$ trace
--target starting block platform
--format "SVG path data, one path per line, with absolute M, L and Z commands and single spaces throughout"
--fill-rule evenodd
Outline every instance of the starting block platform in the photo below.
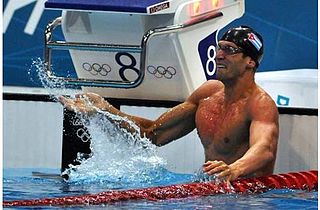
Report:
M 83 0 L 48 0 L 45 4 L 45 8 L 56 9 L 71 10 L 94 11 L 122 12 L 135 13 L 146 13 L 150 14 L 162 10 L 167 9 L 167 12 L 172 12 L 173 8 L 172 3 L 170 5 L 170 1 L 158 0 L 125 0 L 121 1 L 113 0 L 97 0 L 93 1 Z
M 48 9 L 58 9 L 62 11 L 61 17 L 59 17 L 48 24 L 45 33 L 45 61 L 47 65 L 47 75 L 51 78 L 61 78 L 68 84 L 81 86 L 84 92 L 94 92 L 106 97 L 157 100 L 182 101 L 206 80 L 215 79 L 215 49 L 217 41 L 218 31 L 234 20 L 242 16 L 244 12 L 244 0 L 126 0 L 122 1 L 102 0 L 47 0 L 44 6 Z M 61 77 L 52 71 L 52 58 L 58 50 L 69 50 L 78 78 Z M 54 40 L 53 35 L 54 31 L 57 26 L 61 25 L 65 40 Z

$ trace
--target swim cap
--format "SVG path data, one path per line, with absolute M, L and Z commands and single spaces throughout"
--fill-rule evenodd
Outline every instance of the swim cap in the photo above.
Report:
M 251 28 L 247 26 L 241 26 L 239 27 L 230 29 L 224 34 L 220 40 L 222 40 L 229 41 L 234 43 L 239 47 L 240 47 L 244 50 L 244 54 L 248 55 L 249 56 L 256 62 L 256 66 L 258 67 L 262 59 L 264 46 L 263 48 L 263 41 L 262 36 L 255 31 Z

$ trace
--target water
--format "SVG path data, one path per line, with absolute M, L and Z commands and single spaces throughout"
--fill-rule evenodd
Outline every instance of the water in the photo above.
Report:
M 33 59 L 31 67 L 28 70 L 28 74 L 31 81 L 32 82 L 36 83 L 36 80 L 33 78 L 38 78 L 42 85 L 48 92 L 51 95 L 52 99 L 57 99 L 56 95 L 57 96 L 67 94 L 67 87 L 65 83 L 61 79 L 57 78 L 53 79 L 49 79 L 46 73 L 45 68 L 47 64 L 46 64 L 39 58 L 38 58 L 34 60 Z
M 90 148 L 92 152 L 90 158 L 86 159 L 82 159 L 79 153 L 79 159 L 80 165 L 73 166 L 64 172 L 69 177 L 68 181 L 75 182 L 89 182 L 99 180 L 108 180 L 113 182 L 130 183 L 137 182 L 142 183 L 146 183 L 158 180 L 161 178 L 161 172 L 166 165 L 166 161 L 157 154 L 156 147 L 148 139 L 140 137 L 139 130 L 132 134 L 120 128 L 117 122 L 122 122 L 123 119 L 105 112 L 100 112 L 99 114 L 92 117 L 79 116 L 79 119 L 82 119 L 82 123 L 86 128 L 90 134 L 91 140 Z M 109 119 L 113 119 L 113 124 Z M 132 128 L 136 125 L 132 124 Z
M 318 192 L 314 191 L 310 192 L 295 190 L 281 189 L 283 190 L 273 190 L 260 194 L 250 194 L 246 195 L 230 194 L 210 196 L 194 197 L 156 201 L 138 200 L 116 202 L 114 203 L 95 206 L 75 207 L 40 207 L 44 209 L 58 208 L 71 209 L 85 208 L 90 209 L 180 209 L 256 209 L 317 209 L 318 203 Z M 4 169 L 3 190 L 3 201 L 14 200 L 58 197 L 74 195 L 81 195 L 89 193 L 96 193 L 112 189 L 116 190 L 132 188 L 132 186 L 122 185 L 117 182 L 98 182 L 84 183 L 66 182 L 61 179 L 49 179 L 36 177 L 32 176 L 32 171 L 37 171 L 47 173 L 58 173 L 59 169 Z M 191 182 L 195 176 L 188 174 L 177 174 L 164 170 L 160 174 L 167 178 L 147 184 L 135 185 L 134 188 L 146 187 Z

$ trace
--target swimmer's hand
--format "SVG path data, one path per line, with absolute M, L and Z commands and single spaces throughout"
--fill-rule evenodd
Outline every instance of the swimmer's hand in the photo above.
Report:
M 212 161 L 207 161 L 207 162 L 203 164 L 203 172 L 208 174 L 209 176 L 212 175 L 216 174 L 217 178 L 223 179 L 227 181 L 228 182 L 232 181 L 238 178 L 239 176 L 237 172 L 238 171 L 234 169 L 229 165 L 222 161 L 219 161 L 216 160 Z
M 85 94 L 77 94 L 75 98 L 73 99 L 68 98 L 61 96 L 59 98 L 60 103 L 68 110 L 73 111 L 77 113 L 80 113 L 90 115 L 97 113 L 98 110 L 103 110 L 107 107 L 111 105 L 110 104 L 97 94 L 93 93 L 87 93 Z

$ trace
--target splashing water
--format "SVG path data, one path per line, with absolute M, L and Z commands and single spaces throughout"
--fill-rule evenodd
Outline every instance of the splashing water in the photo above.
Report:
M 234 187 L 229 183 L 231 182 L 226 182 L 225 180 L 218 177 L 218 173 L 212 174 L 214 175 L 209 175 L 206 173 L 204 173 L 202 168 L 200 168 L 193 177 L 193 182 L 198 182 L 202 183 L 206 182 L 210 182 L 214 183 L 218 186 L 224 183 L 225 183 L 225 188 L 222 189 L 222 192 L 225 193 L 233 193 L 235 192 Z
M 58 96 L 61 95 L 66 95 L 71 91 L 68 91 L 66 87 L 66 83 L 60 78 L 59 77 L 53 78 L 49 78 L 46 72 L 46 68 L 47 64 L 40 58 L 36 58 L 38 59 L 33 60 L 31 66 L 28 71 L 28 75 L 30 76 L 30 81 L 35 82 L 33 78 L 38 78 L 40 81 L 42 85 L 48 92 L 50 96 L 54 101 L 58 101 Z
M 90 134 L 91 143 L 90 148 L 92 152 L 89 158 L 85 159 L 81 153 L 78 154 L 78 161 L 82 164 L 74 166 L 70 164 L 70 168 L 65 170 L 62 174 L 67 174 L 69 178 L 67 182 L 78 183 L 107 182 L 126 183 L 130 183 L 134 182 L 139 183 L 153 182 L 162 178 L 163 174 L 163 170 L 166 164 L 165 160 L 157 155 L 156 146 L 151 143 L 147 138 L 141 137 L 139 127 L 127 119 L 100 110 L 96 110 L 98 114 L 89 117 L 78 113 L 77 116 L 80 120 L 81 124 L 87 129 Z M 66 95 L 66 84 L 60 79 L 52 79 L 48 77 L 45 71 L 46 65 L 40 58 L 34 61 L 30 71 L 35 71 L 41 82 L 53 99 L 57 100 L 60 95 Z M 124 121 L 129 124 L 136 132 L 130 133 L 118 125 Z M 88 104 L 90 104 L 88 99 Z
M 158 156 L 156 152 L 156 146 L 151 143 L 147 138 L 140 137 L 140 132 L 138 127 L 127 119 L 122 118 L 103 111 L 99 110 L 97 115 L 92 117 L 80 116 L 83 124 L 88 130 L 90 134 L 91 140 L 90 148 L 92 152 L 90 157 L 87 159 L 81 158 L 81 153 L 78 160 L 81 164 L 76 166 L 72 166 L 63 173 L 68 175 L 71 182 L 87 182 L 104 181 L 120 183 L 130 183 L 135 182 L 140 183 L 153 182 L 160 179 L 162 174 L 162 169 L 166 163 L 163 159 Z M 136 129 L 134 133 L 129 133 L 124 129 L 120 128 L 119 123 L 125 120 L 132 127 Z

